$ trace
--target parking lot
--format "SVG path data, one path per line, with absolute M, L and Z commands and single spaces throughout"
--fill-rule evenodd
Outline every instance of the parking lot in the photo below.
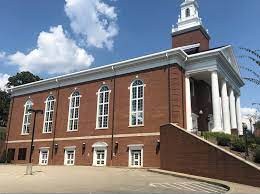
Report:
M 109 193 L 176 193 L 181 194 L 214 193 L 226 193 L 228 189 L 214 185 L 197 181 L 149 172 L 143 169 L 111 168 L 101 168 L 77 166 L 68 167 L 64 166 L 35 166 L 33 169 L 35 175 L 24 175 L 27 166 L 15 166 L 11 165 L 5 166 L 4 165 L 0 167 L 0 193 Z

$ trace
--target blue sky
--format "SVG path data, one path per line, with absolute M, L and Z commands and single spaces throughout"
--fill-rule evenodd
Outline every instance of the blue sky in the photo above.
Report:
M 98 66 L 167 49 L 171 47 L 171 26 L 176 23 L 180 11 L 179 7 L 182 0 L 165 0 L 161 1 L 151 0 L 50 0 L 28 0 L 24 1 L 18 0 L 1 0 L 0 3 L 0 77 L 6 74 L 13 75 L 18 71 L 28 68 L 37 74 L 44 78 L 53 76 L 85 68 Z M 204 25 L 209 31 L 212 38 L 211 45 L 213 47 L 229 44 L 233 45 L 237 55 L 239 55 L 239 47 L 246 47 L 254 49 L 260 49 L 260 43 L 259 36 L 260 32 L 259 17 L 260 0 L 254 0 L 247 1 L 243 0 L 221 0 L 215 1 L 203 0 L 199 0 L 200 10 L 200 17 L 202 17 Z M 246 86 L 242 90 L 242 106 L 246 107 L 250 107 L 252 102 L 260 102 L 260 91 L 258 87 L 246 82 Z M 89 19 L 92 13 L 99 14 L 99 26 L 97 26 L 95 18 Z M 60 51 L 71 51 L 71 56 L 65 56 Z M 54 56 L 58 56 L 56 61 L 51 61 L 47 60 L 48 56 L 55 58 Z M 98 5 L 99 9 L 97 10 L 92 9 L 90 3 Z M 58 48 L 48 45 L 52 39 Z M 64 63 L 55 68 L 54 63 Z M 72 66 L 70 62 L 74 60 L 78 62 Z M 82 25 L 83 22 L 88 23 L 87 27 Z M 49 54 L 55 49 L 54 55 Z M 240 63 L 248 64 L 245 60 Z M 74 3 L 79 2 L 79 7 Z M 100 26 L 105 29 L 100 31 Z M 26 66 L 25 63 L 31 64 Z M 42 62 L 42 65 L 37 65 Z

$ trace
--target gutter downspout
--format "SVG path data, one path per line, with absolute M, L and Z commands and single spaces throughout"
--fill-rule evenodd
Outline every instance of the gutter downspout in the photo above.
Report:
M 60 87 L 58 79 L 56 79 L 57 86 L 56 93 L 57 97 L 56 95 L 56 104 L 55 119 L 55 125 L 53 127 L 53 133 L 52 148 L 51 156 L 52 166 L 54 163 L 54 151 L 55 145 L 56 129 L 57 117 L 58 113 L 59 97 L 59 93 Z
M 116 82 L 115 84 L 116 78 L 116 72 L 114 68 L 114 66 L 112 66 L 112 71 L 114 72 L 113 81 L 113 103 L 112 112 L 113 110 L 112 115 L 112 127 L 111 142 L 111 166 L 113 166 L 113 162 L 114 150 L 114 122 L 115 118 L 114 120 L 115 110 L 115 94 L 116 88 L 115 90 Z

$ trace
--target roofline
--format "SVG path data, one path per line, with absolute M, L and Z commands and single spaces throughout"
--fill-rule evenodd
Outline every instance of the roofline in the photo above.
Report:
M 62 86 L 66 86 L 74 84 L 74 83 L 70 84 L 66 84 L 62 85 L 61 82 L 70 78 L 78 77 L 83 75 L 87 76 L 89 74 L 99 74 L 103 72 L 114 70 L 120 67 L 127 66 L 132 66 L 139 63 L 144 63 L 151 60 L 158 59 L 165 57 L 167 58 L 173 55 L 177 55 L 179 56 L 184 60 L 189 56 L 183 51 L 191 48 L 195 48 L 199 46 L 199 44 L 193 44 L 195 45 L 190 45 L 167 50 L 138 57 L 106 65 L 76 72 L 50 78 L 31 83 L 26 84 L 7 89 L 7 92 L 12 94 L 12 96 L 19 96 L 25 94 L 32 93 L 32 88 L 44 85 L 49 84 L 49 83 L 56 84 L 56 87 L 46 88 L 42 90 L 35 90 L 35 92 L 42 91 L 59 87 L 60 85 Z M 99 79 L 106 78 L 107 76 L 101 77 L 103 76 L 99 76 Z M 25 92 L 27 91 L 22 92 L 22 90 L 30 90 L 30 92 Z M 82 83 L 85 81 L 80 81 L 77 83 Z M 150 68 L 146 68 L 144 69 L 148 69 Z

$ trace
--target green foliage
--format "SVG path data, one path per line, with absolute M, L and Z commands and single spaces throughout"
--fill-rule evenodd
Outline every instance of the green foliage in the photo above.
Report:
M 33 82 L 41 80 L 40 77 L 36 76 L 29 72 L 20 72 L 22 73 L 18 73 L 14 76 L 9 77 L 7 85 L 8 88 L 15 86 L 17 86 Z M 10 100 L 11 100 L 10 96 L 7 92 L 3 91 L 0 90 L 0 126 L 6 126 L 7 124 L 8 116 L 9 112 Z
M 1 156 L 0 154 L 0 163 L 5 163 L 6 161 L 6 152 L 5 150 L 2 154 Z
M 1 91 L 0 89 L 0 126 L 6 126 L 8 118 L 9 109 L 10 101 L 10 95 L 4 91 Z
M 245 142 L 242 138 L 237 137 L 233 137 L 231 140 L 231 141 L 230 145 L 232 150 L 239 152 L 245 152 L 246 147 Z
M 258 145 L 260 145 L 260 137 L 255 137 L 255 143 Z
M 33 74 L 27 71 L 23 72 L 18 73 L 14 76 L 9 77 L 7 85 L 8 89 L 9 88 L 13 86 L 17 86 L 29 83 L 35 82 L 41 80 L 41 78 L 40 77 Z
M 217 142 L 218 145 L 223 146 L 229 146 L 231 141 L 231 135 L 223 133 L 219 133 L 221 134 L 218 134 L 216 138 Z
M 216 132 L 203 132 L 203 137 L 208 140 L 209 139 L 217 139 L 215 138 L 221 134 L 222 133 Z
M 247 53 L 245 54 L 247 55 L 240 56 L 241 58 L 245 58 L 249 59 L 249 61 L 253 62 L 259 69 L 260 65 L 260 55 L 258 50 L 253 50 L 246 48 L 239 48 Z M 241 70 L 242 69 L 252 74 L 252 77 L 244 77 L 243 79 L 245 80 L 253 83 L 260 86 L 260 73 L 259 75 L 258 71 L 254 70 L 253 69 L 248 67 L 248 65 L 246 66 L 241 66 Z
M 260 121 L 257 121 L 255 124 L 255 128 L 260 130 Z
M 5 128 L 1 128 L 0 126 L 0 141 L 3 140 L 5 140 L 6 136 L 6 129 Z
M 254 157 L 255 157 L 254 160 L 256 163 L 260 163 L 260 146 L 257 146 L 256 150 L 255 148 Z

